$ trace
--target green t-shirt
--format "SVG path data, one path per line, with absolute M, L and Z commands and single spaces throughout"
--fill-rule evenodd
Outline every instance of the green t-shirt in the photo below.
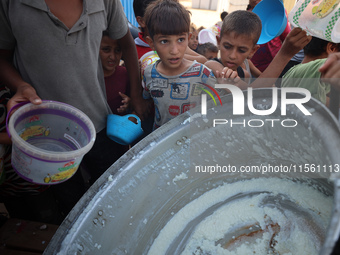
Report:
M 319 69 L 324 63 L 327 59 L 319 59 L 303 64 L 299 64 L 289 69 L 282 79 L 282 87 L 296 87 L 308 89 L 311 93 L 311 96 L 325 104 L 326 102 L 326 96 L 330 91 L 330 85 L 320 81 L 321 75 Z

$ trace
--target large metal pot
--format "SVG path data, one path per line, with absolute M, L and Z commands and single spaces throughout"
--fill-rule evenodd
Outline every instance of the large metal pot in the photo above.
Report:
M 288 110 L 286 116 L 281 116 L 280 107 L 270 116 L 255 116 L 246 110 L 245 116 L 232 116 L 232 96 L 228 95 L 222 98 L 223 106 L 215 106 L 208 109 L 206 117 L 202 118 L 200 106 L 195 108 L 170 121 L 137 144 L 106 171 L 81 199 L 61 225 L 46 249 L 45 254 L 146 254 L 160 231 L 173 216 L 187 204 L 206 192 L 219 186 L 226 182 L 233 183 L 247 178 L 272 177 L 268 175 L 249 173 L 217 173 L 211 174 L 195 172 L 195 165 L 228 164 L 232 166 L 269 164 L 276 165 L 300 165 L 309 164 L 333 166 L 340 163 L 340 134 L 338 122 L 324 106 L 313 99 L 304 105 L 313 115 L 307 117 L 293 105 Z M 333 211 L 330 224 L 323 242 L 322 255 L 330 254 L 340 233 L 339 214 L 339 184 L 334 174 L 310 173 L 274 174 L 275 177 L 307 180 L 310 185 L 316 187 L 327 196 L 334 196 Z M 271 107 L 272 89 L 259 89 L 253 91 L 254 105 L 258 109 L 267 109 Z M 232 120 L 242 123 L 246 118 L 246 126 L 240 124 L 235 128 L 228 125 L 213 127 L 211 122 L 215 119 Z M 261 119 L 268 124 L 267 118 L 281 120 L 276 122 L 277 126 L 266 125 L 256 128 L 250 126 L 259 125 Z M 294 119 L 299 124 L 295 127 L 285 127 L 280 124 L 285 119 Z M 178 242 L 175 248 L 170 250 L 168 254 L 178 254 Z M 253 119 L 249 127 L 248 123 L 249 119 Z M 189 233 L 182 233 L 185 238 Z M 266 182 L 263 186 L 265 191 Z

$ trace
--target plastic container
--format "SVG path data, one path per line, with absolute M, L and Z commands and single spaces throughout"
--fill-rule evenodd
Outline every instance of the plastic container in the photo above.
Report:
M 253 12 L 257 14 L 261 18 L 262 26 L 261 35 L 257 43 L 258 44 L 263 44 L 268 42 L 278 36 L 280 36 L 285 29 L 287 25 L 287 19 L 284 6 L 281 0 L 263 0 L 257 4 L 253 10 Z
M 210 29 L 215 35 L 216 36 L 220 36 L 221 29 L 222 23 L 222 22 L 218 23 L 217 23 L 210 28 Z
M 199 44 L 201 44 L 208 43 L 208 42 L 212 43 L 217 46 L 217 41 L 215 33 L 210 29 L 203 29 L 199 32 L 198 37 Z
M 132 114 L 129 114 L 122 116 L 117 115 L 113 114 L 109 114 L 107 118 L 107 136 L 112 140 L 120 144 L 124 145 L 128 145 L 130 144 L 143 134 L 143 131 L 141 127 L 141 122 L 140 118 L 136 115 Z
M 293 222 L 297 219 L 306 228 L 306 234 L 310 226 L 314 226 L 315 238 L 312 243 L 302 242 L 299 247 L 313 246 L 319 238 L 324 246 L 318 254 L 329 255 L 339 235 L 340 229 L 340 184 L 330 181 L 328 173 L 317 172 L 317 166 L 312 173 L 250 173 L 216 171 L 212 173 L 196 172 L 195 167 L 200 165 L 223 166 L 259 166 L 263 163 L 275 165 L 296 165 L 309 166 L 313 163 L 320 166 L 334 166 L 340 163 L 340 131 L 338 121 L 324 105 L 312 98 L 304 105 L 313 115 L 307 117 L 295 106 L 290 107 L 286 116 L 281 116 L 281 108 L 268 116 L 255 116 L 248 111 L 243 115 L 232 115 L 233 101 L 232 94 L 221 98 L 223 104 L 215 106 L 212 100 L 208 101 L 206 117 L 202 116 L 200 107 L 195 107 L 173 119 L 150 134 L 134 146 L 105 172 L 80 200 L 60 226 L 44 252 L 47 255 L 56 254 L 101 255 L 148 254 L 150 247 L 163 228 L 184 207 L 207 192 L 228 183 L 232 184 L 250 178 L 264 178 L 259 187 L 264 190 L 260 195 L 267 196 L 268 187 L 273 187 L 269 177 L 274 176 L 302 181 L 305 177 L 311 188 L 318 189 L 327 196 L 334 196 L 334 211 L 328 231 L 323 232 L 318 226 L 319 221 L 308 216 L 311 211 L 301 210 L 301 205 L 283 195 L 279 192 L 271 199 L 266 200 L 271 206 L 270 210 L 284 206 L 283 214 Z M 202 214 L 193 211 L 185 215 L 187 219 L 184 223 L 180 222 L 174 231 L 183 230 L 172 244 L 167 253 L 157 253 L 172 255 L 181 253 L 180 248 L 186 244 L 196 226 L 221 206 L 237 203 L 245 197 L 254 196 L 254 189 L 249 187 L 247 192 L 234 190 L 240 194 L 233 196 L 223 193 L 230 198 L 220 202 L 214 196 L 210 202 L 214 204 Z M 253 105 L 260 109 L 269 109 L 272 105 L 272 90 L 269 88 L 253 90 Z M 271 123 L 262 127 L 253 127 L 240 124 L 253 119 L 269 119 L 276 119 L 274 128 Z M 296 119 L 299 126 L 286 128 L 279 123 L 286 119 Z M 228 119 L 229 123 L 214 128 L 211 121 L 215 119 Z M 229 220 L 229 215 L 225 215 L 224 220 L 208 228 L 215 232 L 218 226 Z M 308 205 L 314 206 L 314 196 L 307 196 Z M 234 212 L 241 215 L 249 209 L 245 208 Z M 288 244 L 297 236 L 286 236 Z M 287 229 L 296 226 L 287 224 L 282 228 Z M 254 242 L 260 237 L 254 234 Z M 240 231 L 236 237 L 246 233 Z M 236 125 L 229 127 L 232 120 Z M 208 254 L 199 251 L 195 254 Z M 195 216 L 194 221 L 187 222 Z M 269 254 L 261 252 L 256 254 Z M 302 97 L 297 94 L 296 98 Z
M 327 0 L 319 1 L 303 0 L 299 0 L 293 8 L 289 14 L 288 18 L 290 23 L 295 26 L 303 29 L 307 31 L 310 35 L 329 41 L 336 43 L 340 42 L 340 0 L 335 0 L 331 1 Z
M 157 53 L 153 51 L 151 51 L 146 53 L 140 58 L 141 64 L 141 68 L 142 74 L 147 66 L 152 64 L 156 62 L 156 61 L 160 59 Z
M 96 134 L 94 126 L 91 120 L 82 112 L 76 108 L 67 104 L 53 101 L 44 101 L 39 105 L 35 105 L 27 103 L 14 112 L 9 121 L 7 128 L 9 135 L 12 136 L 12 165 L 15 171 L 23 178 L 28 181 L 38 184 L 44 184 L 48 185 L 61 183 L 72 177 L 77 170 L 84 155 L 92 148 Z

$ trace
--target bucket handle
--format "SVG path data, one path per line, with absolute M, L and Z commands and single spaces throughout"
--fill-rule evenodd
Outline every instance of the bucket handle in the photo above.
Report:
M 128 114 L 126 115 L 121 116 L 125 118 L 126 118 L 133 123 L 137 125 L 141 126 L 141 121 L 139 117 L 137 115 L 133 114 Z M 137 123 L 136 123 L 130 119 L 130 117 L 135 118 L 137 121 Z
M 22 102 L 15 105 L 11 108 L 10 109 L 7 114 L 6 119 L 6 129 L 7 133 L 9 136 L 10 138 L 11 136 L 11 135 L 9 131 L 8 126 L 9 116 L 10 116 L 12 111 L 15 109 L 20 107 L 31 102 L 27 101 L 24 101 L 26 102 Z

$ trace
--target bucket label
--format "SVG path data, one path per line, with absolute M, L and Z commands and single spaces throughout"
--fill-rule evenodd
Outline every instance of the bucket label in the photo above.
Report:
M 33 125 L 35 126 L 30 126 L 26 128 L 20 132 L 19 131 L 19 136 L 24 140 L 26 141 L 31 138 L 35 137 L 48 136 L 50 132 L 50 129 L 40 125 Z
M 73 161 L 71 161 L 67 163 L 62 167 L 57 169 L 61 172 L 53 175 L 48 174 L 44 179 L 44 182 L 47 183 L 53 183 L 63 181 L 70 178 L 76 171 L 78 168 L 78 164 Z

